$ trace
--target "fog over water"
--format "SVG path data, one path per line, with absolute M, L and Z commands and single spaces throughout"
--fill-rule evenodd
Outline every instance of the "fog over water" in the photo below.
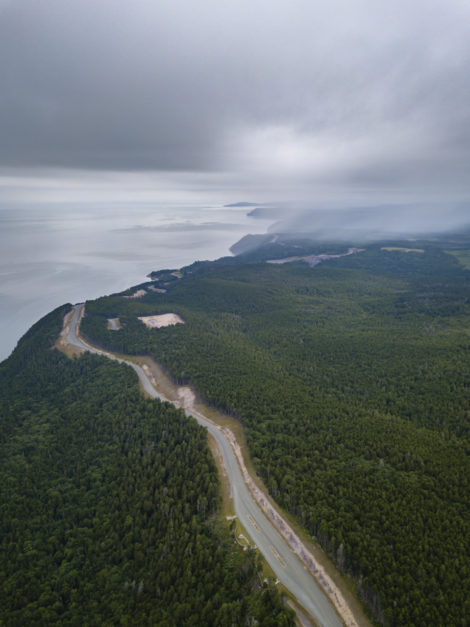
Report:
M 186 266 L 196 260 L 212 259 L 229 254 L 229 247 L 247 232 L 264 232 L 269 223 L 264 221 L 254 223 L 246 215 L 246 209 L 215 206 L 185 206 L 178 204 L 153 205 L 145 207 L 92 207 L 88 209 L 68 207 L 0 209 L 0 360 L 7 357 L 22 334 L 39 318 L 57 306 L 67 302 L 78 302 L 125 289 L 129 286 L 143 282 L 150 271 L 161 268 Z

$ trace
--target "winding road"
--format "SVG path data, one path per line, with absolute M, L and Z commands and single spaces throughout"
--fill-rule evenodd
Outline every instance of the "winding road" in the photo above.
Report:
M 231 494 L 236 515 L 251 537 L 253 543 L 258 548 L 278 579 L 293 595 L 301 606 L 323 627 L 339 627 L 343 624 L 323 591 L 306 568 L 290 548 L 286 541 L 277 531 L 253 498 L 243 479 L 241 471 L 232 447 L 223 430 L 199 412 L 185 409 L 186 414 L 195 418 L 200 425 L 204 426 L 215 439 L 221 452 L 231 487 Z M 83 303 L 75 306 L 65 339 L 67 343 L 80 349 L 103 355 L 121 363 L 131 366 L 137 374 L 144 389 L 152 397 L 165 401 L 172 402 L 155 389 L 144 370 L 138 365 L 127 360 L 115 357 L 112 353 L 96 348 L 82 340 L 79 335 L 79 324 L 84 311 Z

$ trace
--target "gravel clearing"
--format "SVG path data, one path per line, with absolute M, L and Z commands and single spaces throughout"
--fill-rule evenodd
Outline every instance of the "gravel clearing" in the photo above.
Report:
M 160 328 L 173 325 L 180 324 L 184 324 L 184 320 L 178 315 L 174 313 L 169 313 L 160 315 L 137 317 L 149 328 Z

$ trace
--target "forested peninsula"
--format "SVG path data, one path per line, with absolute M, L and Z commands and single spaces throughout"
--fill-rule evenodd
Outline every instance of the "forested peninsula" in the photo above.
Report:
M 240 420 L 254 466 L 273 497 L 326 552 L 353 586 L 377 625 L 467 625 L 470 614 L 470 409 L 470 235 L 462 234 L 430 240 L 366 244 L 277 239 L 245 254 L 152 273 L 149 281 L 122 293 L 87 302 L 81 333 L 94 343 L 120 354 L 153 356 L 178 383 L 191 384 L 207 402 Z M 52 348 L 61 329 L 67 305 L 41 320 L 26 334 L 11 357 L 0 366 L 1 420 L 1 619 L 6 624 L 233 624 L 290 625 L 293 619 L 274 585 L 262 581 L 259 558 L 251 551 L 241 551 L 219 516 L 219 482 L 203 429 L 170 406 L 142 398 L 130 369 L 89 354 L 72 360 Z M 177 314 L 185 324 L 149 329 L 139 318 L 171 313 Z M 322 262 L 312 268 L 309 259 L 322 255 Z

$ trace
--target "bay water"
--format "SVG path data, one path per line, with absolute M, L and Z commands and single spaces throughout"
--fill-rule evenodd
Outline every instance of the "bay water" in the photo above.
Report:
M 0 361 L 8 356 L 21 336 L 34 322 L 57 306 L 69 302 L 74 303 L 120 291 L 146 280 L 146 275 L 153 270 L 182 267 L 198 260 L 213 259 L 230 254 L 229 247 L 248 232 L 265 232 L 269 222 L 247 218 L 247 209 L 218 206 L 187 206 L 179 204 L 155 205 L 132 207 L 125 206 L 63 207 L 17 207 L 0 209 Z

